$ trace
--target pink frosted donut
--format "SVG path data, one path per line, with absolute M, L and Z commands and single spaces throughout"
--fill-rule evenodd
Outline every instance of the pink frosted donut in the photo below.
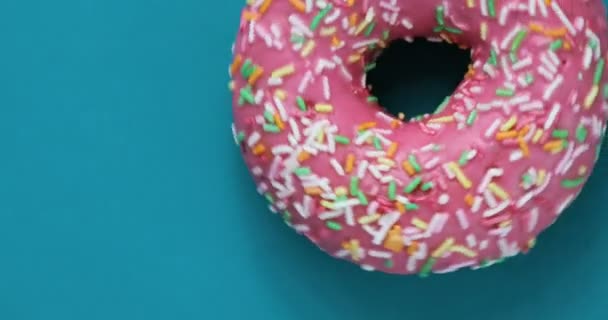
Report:
M 364 269 L 423 276 L 460 269 L 484 267 L 533 248 L 537 236 L 552 223 L 575 198 L 590 174 L 598 155 L 608 109 L 605 65 L 608 30 L 602 0 L 250 0 L 243 14 L 230 71 L 234 96 L 234 136 L 260 192 L 270 203 L 271 210 L 280 214 L 289 225 L 331 255 L 357 263 Z M 471 50 L 472 64 L 464 80 L 435 113 L 404 122 L 383 111 L 365 86 L 366 67 L 391 40 L 413 37 L 446 41 Z

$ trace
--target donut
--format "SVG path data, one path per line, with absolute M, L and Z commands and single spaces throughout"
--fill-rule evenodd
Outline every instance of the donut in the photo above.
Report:
M 367 271 L 425 276 L 458 270 L 484 268 L 532 249 L 539 234 L 550 227 L 581 191 L 597 161 L 608 115 L 605 48 L 608 43 L 606 9 L 600 0 L 250 0 L 243 9 L 229 69 L 233 103 L 233 134 L 260 194 L 268 200 L 271 211 L 329 255 L 352 262 Z M 405 120 L 387 113 L 366 85 L 366 72 L 374 67 L 375 59 L 392 41 L 418 38 L 446 42 L 471 51 L 471 64 L 460 85 L 433 113 Z

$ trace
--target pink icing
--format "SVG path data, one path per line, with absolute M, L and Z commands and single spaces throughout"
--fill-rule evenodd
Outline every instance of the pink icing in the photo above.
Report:
M 404 274 L 452 271 L 464 267 L 476 268 L 531 249 L 537 235 L 553 223 L 581 190 L 593 167 L 606 124 L 604 49 L 608 40 L 605 13 L 601 0 L 506 0 L 502 1 L 482 0 L 323 0 L 252 0 L 246 7 L 235 46 L 235 61 L 231 69 L 234 98 L 234 133 L 260 192 L 270 200 L 272 211 L 282 213 L 288 224 L 331 255 L 353 261 L 365 269 Z M 416 121 L 402 122 L 385 113 L 380 107 L 367 101 L 364 66 L 390 40 L 412 37 L 440 39 L 471 48 L 472 68 L 441 111 Z M 300 98 L 306 103 L 305 111 L 298 102 Z

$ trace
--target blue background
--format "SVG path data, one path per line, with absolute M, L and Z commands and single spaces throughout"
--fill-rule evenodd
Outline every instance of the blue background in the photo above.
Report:
M 584 193 L 551 230 L 546 232 L 530 255 L 518 257 L 496 267 L 422 279 L 365 272 L 348 263 L 331 259 L 283 225 L 281 220 L 267 211 L 265 202 L 257 194 L 230 135 L 231 112 L 227 73 L 231 46 L 243 1 L 169 0 L 1 0 L 0 5 L 0 217 L 0 319 L 75 319 L 444 319 L 607 319 L 608 313 L 605 304 L 608 292 L 607 257 L 608 191 L 604 179 L 608 174 L 608 154 L 604 154 Z

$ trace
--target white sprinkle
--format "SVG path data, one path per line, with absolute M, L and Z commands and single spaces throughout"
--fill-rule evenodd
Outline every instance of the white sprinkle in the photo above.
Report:
M 324 22 L 327 24 L 331 24 L 332 23 L 338 18 L 339 18 L 341 11 L 339 8 L 337 8 L 333 10 L 332 14 L 326 17 Z
M 326 69 L 330 69 L 330 70 L 335 68 L 336 64 L 330 60 L 325 59 L 321 58 L 322 59 L 319 59 L 315 68 L 315 74 L 320 74 Z
M 359 179 L 363 179 L 367 170 L 369 163 L 367 160 L 364 160 L 360 162 L 357 168 L 357 176 Z
M 548 15 L 548 11 L 546 6 L 544 2 L 546 0 L 537 0 L 537 4 L 539 5 L 539 11 L 540 11 L 542 16 L 545 17 L 549 16 Z
M 459 209 L 456 212 L 457 219 L 461 228 L 464 230 L 468 229 L 469 225 L 469 222 L 464 211 L 465 210 Z
M 538 222 L 539 214 L 539 209 L 535 207 L 529 212 L 528 217 L 527 231 L 530 233 L 531 232 L 535 229 Z
M 558 71 L 557 67 L 559 63 L 555 64 L 548 58 L 548 55 L 544 54 L 542 55 L 541 56 L 541 61 L 546 68 L 553 74 L 557 72 Z
M 329 100 L 331 99 L 331 95 L 329 83 L 327 76 L 323 76 L 322 80 L 323 88 L 323 93 L 325 100 Z
M 531 16 L 535 16 L 536 14 L 536 0 L 529 0 L 528 7 L 530 17 Z
M 592 54 L 593 56 L 592 50 L 590 46 L 586 46 L 585 49 L 583 59 L 583 66 L 584 70 L 588 70 L 590 68 L 592 61 Z
M 440 159 L 439 157 L 434 157 L 425 164 L 424 163 L 424 168 L 427 169 L 431 169 L 433 168 L 439 163 Z
M 369 256 L 382 259 L 388 259 L 392 257 L 391 252 L 373 250 L 369 250 L 368 253 Z
M 365 47 L 375 44 L 379 42 L 379 39 L 375 38 L 372 39 L 364 40 L 356 42 L 352 45 L 352 49 L 356 50 Z
M 487 210 L 483 213 L 483 217 L 486 218 L 488 218 L 494 216 L 498 214 L 504 210 L 509 206 L 510 202 L 509 200 L 506 200 L 502 202 L 495 207 Z
M 563 173 L 565 174 L 571 167 L 574 162 L 578 157 L 589 149 L 589 145 L 588 144 L 584 144 L 579 146 L 575 149 L 571 158 L 566 164 L 563 169 Z
M 553 81 L 546 89 L 544 95 L 543 93 L 543 98 L 545 101 L 549 100 L 557 88 L 562 84 L 563 80 L 564 80 L 563 75 L 559 74 Z
M 444 172 L 445 172 L 449 179 L 454 179 L 455 177 L 455 175 L 447 164 L 448 163 L 442 165 Z
M 565 25 L 568 30 L 572 35 L 576 35 L 576 30 L 569 19 L 568 18 L 562 10 L 557 1 L 551 1 L 551 6 L 553 10 L 562 23 Z
M 483 198 L 479 196 L 475 196 L 473 204 L 471 210 L 474 213 L 478 212 L 481 207 L 483 199 Z
M 554 80 L 555 76 L 555 74 L 549 71 L 542 65 L 537 68 L 538 73 L 544 77 L 547 81 L 551 81 Z
M 309 226 L 301 224 L 297 224 L 299 225 L 294 225 L 293 227 L 295 231 L 301 234 L 304 233 L 309 232 L 310 230 Z
M 256 176 L 260 176 L 263 172 L 262 168 L 258 166 L 256 166 L 252 168 L 252 173 Z
M 475 248 L 477 245 L 477 240 L 474 234 L 468 234 L 466 237 L 466 241 L 468 246 L 471 248 Z
M 544 124 L 543 128 L 546 130 L 550 129 L 551 127 L 555 121 L 561 108 L 561 106 L 560 104 L 556 102 L 553 106 Z
M 369 139 L 373 135 L 373 131 L 371 130 L 369 130 L 359 135 L 354 141 L 356 145 L 360 145 L 362 144 Z
M 571 140 L 566 151 L 566 152 L 556 167 L 556 174 L 562 174 L 562 176 L 565 172 L 564 168 L 566 164 L 571 158 L 574 151 L 574 144 Z
M 446 223 L 449 218 L 449 215 L 445 213 L 438 213 L 434 214 L 429 223 L 428 230 L 427 230 L 429 234 L 432 234 L 441 233 Z
M 344 213 L 344 211 L 327 211 L 320 213 L 318 216 L 319 219 L 324 220 L 333 219 L 342 216 Z M 295 205 L 298 205 L 298 203 L 295 203 Z
M 413 25 L 409 19 L 405 18 L 404 17 L 401 21 L 402 25 L 407 29 L 412 29 L 413 27 Z
M 330 163 L 331 165 L 338 175 L 342 176 L 346 175 L 345 174 L 344 170 L 341 165 L 335 158 L 331 158 L 330 161 Z
M 263 39 L 267 47 L 271 48 L 272 46 L 273 40 L 269 33 L 261 26 L 257 24 L 255 30 L 259 36 Z
M 560 65 L 560 60 L 554 51 L 548 49 L 547 54 L 551 61 L 553 65 L 557 67 L 558 66 Z
M 513 71 L 518 71 L 532 64 L 532 60 L 531 56 L 527 56 L 526 58 L 520 60 L 511 66 Z
M 507 49 L 507 48 L 512 41 L 520 30 L 521 30 L 521 25 L 518 25 L 515 27 L 504 37 L 502 42 L 501 43 L 500 48 L 503 50 Z
M 482 16 L 487 16 L 488 14 L 488 10 L 486 1 L 482 0 L 480 2 L 480 8 Z
M 561 214 L 572 202 L 574 200 L 575 196 L 576 195 L 572 194 L 566 198 L 558 207 L 555 213 L 557 215 Z
M 483 193 L 484 198 L 489 207 L 493 208 L 497 206 L 498 204 L 495 197 L 494 197 L 493 193 L 488 190 L 484 190 Z
M 509 5 L 505 6 L 503 6 L 499 14 L 499 25 L 504 26 L 506 23 L 507 18 L 510 11 L 511 10 L 513 9 L 513 5 L 511 2 Z
M 520 105 L 519 109 L 520 111 L 525 112 L 533 110 L 538 110 L 543 108 L 543 103 L 540 101 L 534 101 Z
M 366 210 L 367 215 L 371 215 L 375 214 L 379 206 L 379 203 L 375 201 L 372 201 L 367 207 L 367 212 Z
M 450 273 L 458 270 L 463 268 L 470 267 L 474 266 L 477 262 L 476 260 L 470 260 L 463 262 L 450 265 L 444 269 L 433 271 L 433 272 L 437 274 L 441 274 Z
M 381 150 L 370 150 L 365 152 L 365 156 L 370 158 L 374 158 L 383 157 L 386 155 L 386 152 Z
M 282 120 L 287 121 L 288 121 L 288 116 L 285 107 L 283 103 L 279 98 L 275 96 L 273 99 L 275 103 L 275 105 Z
M 501 58 L 501 66 L 505 75 L 506 79 L 510 81 L 513 79 L 513 75 L 511 71 L 509 70 L 509 66 L 506 55 L 503 55 Z
M 357 198 L 352 198 L 347 200 L 336 202 L 334 202 L 333 207 L 336 210 L 343 209 L 347 207 L 350 207 L 355 206 L 360 204 L 360 200 Z
M 492 66 L 490 64 L 486 63 L 483 67 L 483 71 L 487 73 L 491 78 L 494 78 L 496 76 L 496 72 Z
M 305 92 L 313 78 L 313 75 L 311 71 L 309 70 L 308 70 L 303 77 L 298 87 L 298 93 L 302 94 Z
M 314 35 L 307 25 L 300 20 L 300 19 L 297 15 L 293 14 L 289 15 L 288 20 L 298 31 L 300 31 L 308 37 L 313 39 Z
M 249 137 L 247 140 L 247 143 L 249 147 L 253 147 L 261 139 L 261 135 L 256 131 L 254 131 Z
M 267 81 L 267 84 L 270 86 L 279 86 L 283 84 L 283 80 L 281 78 L 277 78 L 269 77 Z
M 480 193 L 486 190 L 487 187 L 492 180 L 493 178 L 502 176 L 504 173 L 504 169 L 498 168 L 491 168 L 486 171 L 486 172 L 479 186 L 478 187 L 477 192 Z
M 516 150 L 512 152 L 511 153 L 509 159 L 510 162 L 514 162 L 519 160 L 523 158 L 523 152 L 520 150 Z
M 445 193 L 439 196 L 438 201 L 439 204 L 444 205 L 448 203 L 450 199 L 449 195 Z

